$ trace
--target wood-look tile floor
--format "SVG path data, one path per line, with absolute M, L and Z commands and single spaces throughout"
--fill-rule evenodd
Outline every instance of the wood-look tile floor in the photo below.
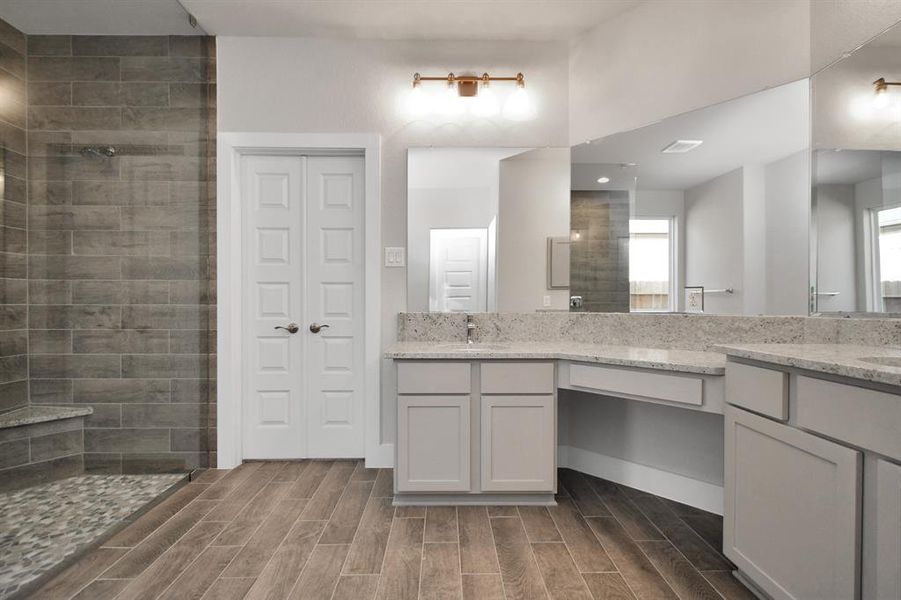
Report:
M 68 599 L 257 599 L 388 600 L 420 599 L 513 600 L 535 598 L 565 600 L 705 598 L 752 599 L 752 595 L 731 576 L 732 566 L 719 552 L 722 518 L 664 499 L 569 470 L 561 470 L 557 507 L 392 507 L 392 471 L 365 469 L 360 461 L 320 461 L 247 463 L 231 471 L 206 471 L 47 584 L 32 597 Z

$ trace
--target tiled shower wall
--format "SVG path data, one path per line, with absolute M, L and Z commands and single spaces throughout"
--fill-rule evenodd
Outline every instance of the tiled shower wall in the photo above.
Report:
M 28 97 L 28 264 L 30 360 L 30 400 L 32 404 L 84 404 L 95 410 L 85 423 L 85 465 L 88 472 L 181 471 L 215 461 L 211 429 L 215 341 L 214 286 L 215 228 L 215 74 L 213 38 L 201 37 L 135 36 L 33 36 L 27 37 Z M 115 156 L 105 156 L 110 146 Z
M 0 413 L 28 405 L 27 359 L 27 325 L 26 190 L 26 36 L 0 19 Z

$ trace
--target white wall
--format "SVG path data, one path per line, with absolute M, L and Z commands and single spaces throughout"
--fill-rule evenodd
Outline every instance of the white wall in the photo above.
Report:
M 714 414 L 571 391 L 561 391 L 561 403 L 567 407 L 566 430 L 560 435 L 561 444 L 629 462 L 648 466 L 719 486 L 723 485 L 723 416 Z
M 568 54 L 566 43 L 383 41 L 295 38 L 217 37 L 217 109 L 220 132 L 374 132 L 381 135 L 382 245 L 404 247 L 406 235 L 406 149 L 413 146 L 512 147 L 567 146 Z M 535 121 L 514 124 L 499 119 L 413 120 L 401 109 L 414 72 L 442 75 L 451 72 L 523 73 L 539 114 Z M 396 339 L 396 313 L 406 310 L 406 270 L 385 268 L 382 273 L 382 343 L 385 347 Z M 382 437 L 385 442 L 394 440 L 394 372 L 392 362 L 385 360 L 382 366 Z
M 831 185 L 818 185 L 815 190 L 817 250 L 817 290 L 823 292 L 840 292 L 836 297 L 819 296 L 817 307 L 818 312 L 851 311 L 858 311 L 856 299 L 857 288 L 856 271 L 856 246 L 855 241 L 856 215 L 853 185 L 835 184 Z
M 767 226 L 766 251 L 767 292 L 766 313 L 774 315 L 807 315 L 809 311 L 809 296 L 808 283 L 810 279 L 809 265 L 810 177 L 810 160 L 808 151 L 804 150 L 766 166 L 766 220 Z
M 708 289 L 734 288 L 734 294 L 705 294 L 705 312 L 717 314 L 743 314 L 743 182 L 742 169 L 737 169 L 685 191 L 685 197 L 685 286 L 703 286 Z
M 531 312 L 539 309 L 568 310 L 569 289 L 547 289 L 547 237 L 568 236 L 570 232 L 570 148 L 542 148 L 502 160 L 500 164 L 500 192 L 498 222 L 498 269 L 497 274 L 498 312 Z M 543 296 L 550 297 L 550 306 L 543 306 Z
M 767 314 L 767 287 L 766 256 L 765 252 L 767 232 L 766 213 L 766 185 L 765 168 L 761 165 L 744 165 L 743 170 L 742 211 L 743 243 L 743 277 L 742 286 L 744 315 Z

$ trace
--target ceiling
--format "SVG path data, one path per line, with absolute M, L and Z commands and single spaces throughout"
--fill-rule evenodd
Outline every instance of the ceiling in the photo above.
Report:
M 614 135 L 574 147 L 572 151 L 573 164 L 597 164 L 595 178 L 608 175 L 612 180 L 606 189 L 620 189 L 613 186 L 621 184 L 624 174 L 638 178 L 638 189 L 685 190 L 745 165 L 771 163 L 808 147 L 809 127 L 808 80 L 803 80 L 670 118 L 637 130 Z M 660 151 L 672 142 L 678 140 L 703 140 L 701 147 L 684 154 L 664 154 Z M 636 162 L 637 166 L 622 169 L 617 165 Z M 574 171 L 594 168 L 574 166 Z M 602 184 L 596 189 L 605 189 Z
M 480 40 L 566 41 L 640 4 L 641 0 L 3 0 L 0 4 L 0 16 L 28 34 L 184 34 L 197 33 L 187 23 L 186 10 L 195 16 L 203 30 L 211 35 L 236 36 L 290 36 L 377 39 Z
M 188 35 L 202 33 L 188 24 L 188 14 L 177 0 L 1 0 L 0 5 L 0 17 L 27 34 L 131 35 Z

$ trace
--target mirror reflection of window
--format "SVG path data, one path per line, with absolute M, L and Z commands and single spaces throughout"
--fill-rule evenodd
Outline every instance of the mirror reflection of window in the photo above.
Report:
M 879 255 L 878 268 L 879 295 L 881 302 L 879 309 L 885 312 L 901 312 L 901 207 L 877 211 L 878 241 L 877 246 Z
M 673 301 L 672 276 L 674 268 L 671 230 L 673 225 L 670 220 L 656 219 L 631 219 L 629 223 L 630 236 L 629 243 L 630 312 L 667 312 L 673 310 Z

